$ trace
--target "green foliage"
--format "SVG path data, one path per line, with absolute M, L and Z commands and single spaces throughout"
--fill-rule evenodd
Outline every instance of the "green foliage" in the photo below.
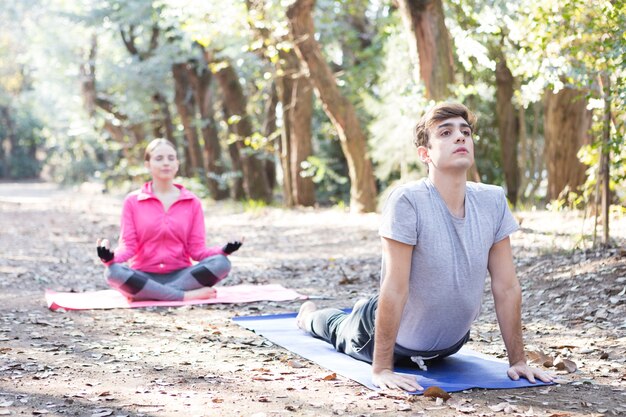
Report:
M 186 1 L 183 8 L 177 0 L 86 0 L 78 3 L 61 0 L 27 0 L 3 3 L 0 8 L 3 30 L 0 40 L 0 105 L 10 105 L 19 131 L 19 144 L 13 155 L 12 176 L 36 176 L 45 162 L 45 172 L 58 181 L 77 182 L 96 176 L 129 187 L 147 177 L 139 156 L 146 141 L 154 136 L 149 126 L 155 111 L 153 96 L 157 92 L 171 104 L 175 93 L 170 69 L 175 62 L 201 62 L 196 42 L 204 46 L 215 62 L 231 62 L 247 98 L 247 110 L 254 134 L 244 139 L 247 150 L 272 159 L 277 152 L 282 123 L 280 108 L 277 115 L 277 132 L 263 131 L 268 102 L 278 66 L 281 51 L 292 51 L 285 12 L 292 0 L 251 2 L 260 7 L 248 10 L 246 2 Z M 526 109 L 525 124 L 536 160 L 541 158 L 543 147 L 542 113 L 529 110 L 538 107 L 546 87 L 556 90 L 566 85 L 587 90 L 595 111 L 593 138 L 600 138 L 600 113 L 602 96 L 597 82 L 600 74 L 609 74 L 614 119 L 611 128 L 611 186 L 620 201 L 626 200 L 626 112 L 626 68 L 626 10 L 624 0 L 601 0 L 592 4 L 581 0 L 450 0 L 444 2 L 447 26 L 453 38 L 456 75 L 450 99 L 463 102 L 480 116 L 475 144 L 477 165 L 483 181 L 504 184 L 496 116 L 494 67 L 503 56 L 516 79 L 514 105 Z M 425 109 L 434 104 L 426 100 L 409 55 L 406 34 L 398 12 L 390 3 L 365 0 L 317 0 L 314 14 L 317 36 L 342 92 L 355 107 L 369 137 L 369 148 L 380 188 L 425 175 L 424 166 L 418 161 L 412 142 L 412 128 Z M 315 155 L 303 165 L 303 174 L 314 178 L 318 202 L 340 204 L 350 198 L 347 168 L 334 127 L 316 99 L 312 126 Z M 97 37 L 96 76 L 98 94 L 112 103 L 117 116 L 99 110 L 92 116 L 86 113 L 81 87 L 93 36 Z M 589 165 L 588 180 L 583 191 L 571 204 L 587 204 L 597 181 L 598 143 L 581 151 L 580 157 Z M 219 138 L 225 148 L 231 139 L 228 128 L 240 115 L 223 121 L 219 89 L 211 91 Z M 542 166 L 528 163 L 523 172 L 528 182 L 540 183 Z M 132 33 L 140 55 L 130 55 L 119 32 Z M 121 142 L 114 142 L 104 127 L 105 121 L 123 129 Z M 172 107 L 175 136 L 180 143 L 185 142 L 181 121 Z M 144 126 L 145 141 L 137 140 L 128 127 L 134 124 Z M 206 191 L 198 179 L 184 183 L 202 196 Z M 157 47 L 149 53 L 153 29 L 158 29 Z M 239 173 L 227 172 L 219 178 L 224 184 Z M 46 154 L 45 160 L 33 159 L 33 154 Z M 541 192 L 525 198 L 542 198 Z

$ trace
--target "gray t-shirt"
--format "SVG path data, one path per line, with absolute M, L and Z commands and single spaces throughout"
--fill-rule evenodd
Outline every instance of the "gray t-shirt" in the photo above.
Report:
M 479 316 L 487 271 L 489 251 L 494 244 L 516 231 L 519 227 L 508 207 L 502 187 L 467 182 L 465 201 L 465 217 L 461 219 L 452 215 L 432 182 L 428 178 L 398 187 L 390 195 L 383 210 L 379 235 L 410 245 L 414 245 L 410 272 L 409 295 L 401 320 L 396 343 L 405 348 L 420 351 L 429 351 L 445 349 L 457 343 L 469 330 L 472 322 Z M 384 277 L 385 266 L 383 258 L 381 281 Z

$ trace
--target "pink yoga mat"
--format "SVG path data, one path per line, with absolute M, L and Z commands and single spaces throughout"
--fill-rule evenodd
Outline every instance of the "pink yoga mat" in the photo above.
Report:
M 80 293 L 58 292 L 46 290 L 45 296 L 48 307 L 52 310 L 64 309 L 69 310 L 109 309 L 118 308 L 131 308 L 157 306 L 169 307 L 191 305 L 227 303 L 240 303 L 260 301 L 285 301 L 308 298 L 293 290 L 285 288 L 278 284 L 256 285 L 243 284 L 241 285 L 216 287 L 217 297 L 212 299 L 181 301 L 137 301 L 131 302 L 120 293 L 114 290 L 89 291 Z

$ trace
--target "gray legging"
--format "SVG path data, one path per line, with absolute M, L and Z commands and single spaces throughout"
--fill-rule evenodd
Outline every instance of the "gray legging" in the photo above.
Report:
M 148 300 L 166 300 L 171 301 L 183 299 L 184 292 L 204 287 L 212 287 L 226 277 L 231 269 L 231 263 L 225 255 L 215 255 L 204 259 L 193 266 L 165 274 L 149 273 L 132 269 L 126 265 L 117 263 L 109 265 L 105 272 L 105 277 L 110 287 L 114 288 L 135 301 Z
M 306 330 L 315 336 L 326 341 L 334 346 L 336 350 L 359 360 L 372 363 L 375 337 L 375 320 L 378 303 L 378 294 L 363 302 L 357 303 L 350 313 L 331 308 L 318 310 L 309 316 L 309 321 L 304 323 Z M 435 351 L 414 351 L 395 344 L 394 349 L 394 361 L 396 365 L 408 365 L 414 362 L 421 368 L 425 370 L 424 361 L 440 359 L 455 353 L 469 340 L 469 332 L 458 342 L 449 348 Z

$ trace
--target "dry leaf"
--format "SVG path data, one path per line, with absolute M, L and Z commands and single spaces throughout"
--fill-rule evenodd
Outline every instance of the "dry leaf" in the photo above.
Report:
M 577 366 L 576 363 L 570 360 L 561 358 L 562 357 L 557 357 L 554 363 L 554 367 L 558 370 L 565 370 L 569 373 L 573 373 L 577 370 Z
M 289 366 L 293 368 L 303 368 L 307 366 L 296 360 L 290 360 L 287 362 L 288 366 Z
M 424 391 L 423 396 L 429 398 L 441 398 L 445 401 L 446 401 L 451 398 L 451 395 L 444 390 L 437 386 L 431 386 Z
M 514 413 L 512 412 L 518 411 L 516 407 L 506 402 L 501 402 L 496 405 L 490 406 L 488 407 L 492 410 L 496 412 L 503 412 L 507 414 Z
M 336 373 L 331 373 L 333 374 L 330 374 L 322 378 L 322 379 L 326 381 L 335 380 L 336 378 Z
M 553 359 L 549 356 L 539 351 L 526 351 L 526 354 L 531 364 L 541 365 L 545 367 L 553 367 Z
M 109 416 L 113 414 L 113 410 L 107 409 L 103 409 L 99 410 L 96 410 L 92 415 L 91 413 L 91 417 L 104 417 Z

